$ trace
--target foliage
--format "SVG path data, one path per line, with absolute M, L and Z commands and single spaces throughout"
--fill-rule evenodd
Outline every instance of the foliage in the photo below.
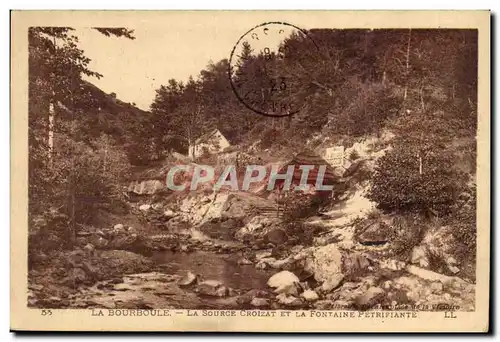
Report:
M 117 131 L 115 126 L 106 126 L 103 122 L 108 124 L 109 112 L 104 112 L 103 117 L 99 116 L 102 108 L 109 107 L 109 102 L 106 96 L 102 96 L 103 92 L 83 80 L 83 76 L 102 77 L 99 73 L 89 69 L 90 60 L 78 46 L 78 38 L 71 33 L 75 30 L 69 27 L 30 27 L 28 33 L 29 53 L 28 57 L 29 73 L 28 133 L 29 145 L 29 209 L 30 231 L 36 234 L 44 226 L 47 237 L 55 237 L 59 246 L 71 245 L 74 241 L 77 224 L 89 221 L 95 214 L 94 204 L 99 205 L 116 199 L 118 190 L 112 186 L 119 177 L 114 167 L 125 171 L 128 163 L 118 162 L 123 156 L 121 151 L 115 149 L 115 139 L 100 135 L 104 132 L 117 136 L 124 132 Z M 133 39 L 133 31 L 121 28 L 97 28 L 98 31 L 106 35 L 122 36 Z
M 456 150 L 449 148 L 457 138 L 457 131 L 447 118 L 447 113 L 438 111 L 422 113 L 408 114 L 393 122 L 392 128 L 396 135 L 393 144 L 393 148 L 378 160 L 369 195 L 370 199 L 378 203 L 381 208 L 387 210 L 433 212 L 443 214 L 448 214 L 456 201 L 459 193 L 465 188 L 466 176 L 460 166 L 459 158 Z
M 454 202 L 460 188 L 460 177 L 453 169 L 453 160 L 448 155 L 430 152 L 422 156 L 422 173 L 420 173 L 419 156 L 413 151 L 398 146 L 379 159 L 372 181 L 372 186 L 369 193 L 369 198 L 378 203 L 379 207 L 385 210 L 410 211 L 423 211 L 432 210 L 445 213 Z
M 405 259 L 410 256 L 411 252 L 415 246 L 419 245 L 422 240 L 424 234 L 429 223 L 427 219 L 419 214 L 412 213 L 408 213 L 398 216 L 396 216 L 393 223 L 394 231 L 391 241 L 391 253 L 395 256 L 399 256 Z

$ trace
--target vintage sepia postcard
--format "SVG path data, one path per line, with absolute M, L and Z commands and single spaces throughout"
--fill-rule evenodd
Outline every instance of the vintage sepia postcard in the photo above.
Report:
M 12 11 L 11 16 L 11 186 L 11 329 L 17 331 L 184 331 L 221 332 L 484 332 L 489 331 L 490 205 L 490 11 Z

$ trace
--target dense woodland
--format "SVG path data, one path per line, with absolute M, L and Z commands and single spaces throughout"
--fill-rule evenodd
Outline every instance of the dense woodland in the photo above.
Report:
M 228 76 L 229 64 L 228 59 L 212 62 L 186 82 L 168 78 L 158 90 L 148 113 L 105 93 L 85 80 L 83 76 L 104 77 L 99 70 L 88 70 L 89 59 L 78 46 L 78 39 L 71 28 L 37 28 L 29 29 L 29 184 L 30 226 L 34 232 L 48 220 L 60 223 L 61 234 L 49 234 L 55 246 L 72 246 L 77 225 L 91 223 L 99 210 L 117 210 L 123 203 L 122 187 L 132 165 L 148 165 L 164 158 L 173 150 L 186 154 L 188 145 L 200 136 L 216 127 L 233 143 L 245 147 L 260 139 L 273 151 L 296 148 L 308 142 L 326 137 L 351 141 L 388 130 L 395 134 L 393 150 L 380 160 L 370 196 L 384 211 L 443 215 L 456 223 L 459 235 L 469 247 L 475 244 L 475 208 L 462 209 L 459 205 L 463 191 L 474 192 L 477 115 L 477 32 L 473 30 L 347 30 L 313 29 L 307 33 L 320 49 L 311 48 L 310 40 L 295 34 L 283 41 L 285 57 L 271 56 L 274 71 L 292 70 L 294 83 L 288 86 L 294 90 L 290 103 L 299 103 L 304 107 L 300 113 L 286 118 L 268 118 L 250 111 L 234 95 Z M 266 89 L 272 76 L 262 71 L 270 58 L 260 51 L 253 51 L 251 42 L 247 42 L 235 73 L 236 80 L 243 72 L 247 77 L 244 86 Z M 111 39 L 134 39 L 133 31 L 122 28 L 95 28 Z

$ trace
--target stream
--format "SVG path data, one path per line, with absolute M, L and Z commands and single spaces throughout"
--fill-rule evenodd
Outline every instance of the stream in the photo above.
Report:
M 72 307 L 135 309 L 133 308 L 152 309 L 236 309 L 241 307 L 236 301 L 238 295 L 253 289 L 268 290 L 267 281 L 274 272 L 255 269 L 255 265 L 237 265 L 238 255 L 230 254 L 217 254 L 205 251 L 196 251 L 189 253 L 184 253 L 166 251 L 153 254 L 151 258 L 160 271 L 138 274 L 124 275 L 122 282 L 112 281 L 102 281 L 84 290 L 73 300 Z M 189 271 L 200 276 L 205 280 L 218 280 L 231 290 L 228 297 L 218 297 L 206 296 L 196 293 L 193 288 L 178 287 L 177 283 Z

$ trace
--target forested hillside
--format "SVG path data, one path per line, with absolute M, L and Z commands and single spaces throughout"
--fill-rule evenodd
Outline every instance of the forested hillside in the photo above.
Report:
M 141 264 L 126 265 L 128 273 L 153 269 L 149 262 L 135 256 L 118 254 L 123 250 L 148 255 L 167 250 L 189 254 L 193 249 L 210 253 L 239 255 L 238 266 L 254 264 L 258 270 L 281 269 L 307 275 L 293 292 L 261 301 L 264 307 L 311 307 L 318 298 L 328 302 L 325 307 L 338 300 L 357 306 L 355 296 L 365 296 L 364 288 L 376 288 L 378 302 L 394 302 L 393 280 L 404 278 L 400 272 L 409 272 L 420 292 L 404 294 L 412 304 L 425 299 L 428 281 L 446 281 L 457 275 L 472 283 L 475 278 L 476 217 L 477 30 L 433 29 L 362 30 L 310 29 L 306 35 L 296 32 L 282 41 L 276 52 L 255 50 L 248 40 L 237 58 L 209 62 L 204 69 L 184 80 L 165 78 L 146 112 L 91 84 L 92 78 L 107 77 L 88 67 L 90 60 L 81 49 L 72 28 L 30 28 L 29 32 L 29 196 L 30 262 L 50 268 L 46 254 L 52 253 L 62 260 L 68 251 L 90 253 L 87 259 L 97 262 L 96 248 L 120 260 L 110 266 L 109 277 L 131 258 Z M 166 171 L 174 165 L 200 163 L 222 169 L 234 152 L 239 168 L 259 162 L 268 168 L 302 160 L 327 163 L 320 155 L 330 146 L 343 146 L 346 164 L 331 172 L 336 187 L 326 196 L 317 192 L 286 195 L 252 189 L 245 193 L 204 190 L 178 194 L 163 188 Z M 189 160 L 188 149 L 196 140 L 217 128 L 232 145 L 226 151 Z M 246 101 L 265 103 L 279 95 L 290 107 L 301 108 L 296 114 L 272 118 L 252 111 L 236 96 L 234 87 L 247 94 Z M 105 278 L 96 270 L 64 275 L 65 286 L 74 288 L 80 276 L 90 285 Z M 135 40 L 133 31 L 125 28 L 94 28 L 105 36 Z M 440 273 L 423 281 L 416 265 Z M 470 309 L 473 295 L 455 294 Z M 382 270 L 389 261 L 405 267 L 393 267 L 389 276 Z M 226 295 L 232 291 L 218 285 L 215 290 Z M 189 271 L 189 286 L 199 279 Z M 433 303 L 441 301 L 442 286 Z M 339 293 L 353 295 L 344 301 Z M 348 286 L 360 283 L 359 291 Z

